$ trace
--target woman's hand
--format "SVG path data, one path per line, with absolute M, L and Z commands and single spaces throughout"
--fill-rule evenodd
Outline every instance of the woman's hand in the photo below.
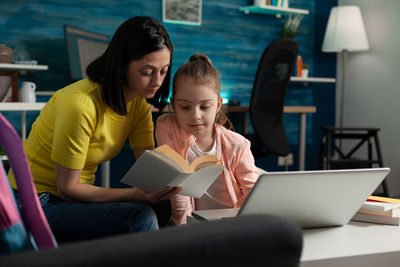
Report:
M 169 199 L 173 196 L 179 193 L 182 189 L 181 187 L 175 187 L 168 186 L 152 191 L 145 191 L 138 188 L 134 188 L 133 200 L 136 200 L 141 199 L 144 201 L 152 203 L 156 203 L 163 200 L 167 200 Z M 139 198 L 138 195 L 142 195 Z
M 92 185 L 80 183 L 80 177 L 82 170 L 75 170 L 66 168 L 56 162 L 55 164 L 56 182 L 58 194 L 62 199 L 72 201 L 99 202 L 128 201 L 144 201 L 154 203 L 164 200 L 167 200 L 181 191 L 181 187 L 175 187 L 167 186 L 157 190 L 151 191 L 145 191 L 138 188 L 103 188 Z

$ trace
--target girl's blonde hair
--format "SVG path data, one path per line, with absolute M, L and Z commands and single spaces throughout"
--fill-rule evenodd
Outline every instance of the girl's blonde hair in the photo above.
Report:
M 174 76 L 173 82 L 172 97 L 175 98 L 177 80 L 181 76 L 192 78 L 196 82 L 204 84 L 213 84 L 213 85 L 218 96 L 220 95 L 220 76 L 217 70 L 212 63 L 210 59 L 206 55 L 202 54 L 195 54 L 190 57 L 188 62 L 179 67 Z M 224 111 L 222 106 L 216 115 L 215 122 L 221 124 L 226 128 L 230 130 L 234 130 L 233 125 L 227 117 Z

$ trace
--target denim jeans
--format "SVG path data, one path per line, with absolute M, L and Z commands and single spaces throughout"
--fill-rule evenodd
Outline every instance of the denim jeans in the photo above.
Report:
M 65 201 L 47 192 L 39 194 L 41 204 L 50 226 L 57 241 L 67 241 L 91 239 L 127 233 L 159 230 L 158 220 L 162 226 L 167 224 L 170 214 L 170 205 L 169 201 L 163 201 L 156 204 L 152 204 L 144 202 L 106 202 L 102 203 L 76 202 Z

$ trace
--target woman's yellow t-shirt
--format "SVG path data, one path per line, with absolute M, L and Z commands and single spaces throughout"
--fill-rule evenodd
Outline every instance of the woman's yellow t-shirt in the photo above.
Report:
M 89 80 L 84 79 L 57 91 L 42 110 L 33 125 L 30 133 L 24 145 L 30 165 L 36 188 L 38 193 L 47 192 L 57 195 L 54 161 L 69 169 L 82 169 L 80 182 L 86 184 L 93 184 L 95 179 L 95 173 L 99 164 L 116 156 L 122 148 L 127 138 L 129 139 L 131 148 L 136 148 L 148 146 L 154 146 L 153 132 L 154 128 L 152 120 L 151 108 L 144 98 L 138 96 L 127 104 L 128 115 L 124 116 L 118 115 L 102 100 L 100 85 Z M 11 170 L 9 176 L 12 187 L 17 188 Z

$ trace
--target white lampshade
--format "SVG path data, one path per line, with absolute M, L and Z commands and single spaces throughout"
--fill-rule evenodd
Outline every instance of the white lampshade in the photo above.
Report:
M 368 50 L 369 46 L 363 21 L 360 10 L 358 6 L 338 6 L 331 9 L 322 47 L 322 51 L 327 52 L 339 52 L 345 50 L 350 51 L 361 51 Z

